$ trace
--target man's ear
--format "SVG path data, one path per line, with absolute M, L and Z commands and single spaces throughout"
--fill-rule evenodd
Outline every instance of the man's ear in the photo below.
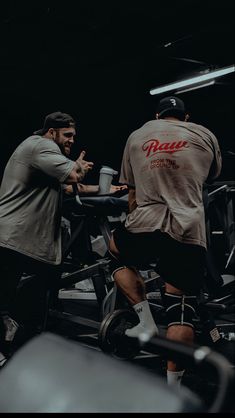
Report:
M 53 128 L 49 128 L 48 131 L 48 132 L 51 138 L 52 137 L 54 140 L 54 129 Z
M 159 114 L 157 112 L 155 116 L 157 120 L 158 118 L 159 120 Z
M 185 122 L 187 122 L 189 120 L 190 116 L 191 115 L 187 114 L 185 116 Z

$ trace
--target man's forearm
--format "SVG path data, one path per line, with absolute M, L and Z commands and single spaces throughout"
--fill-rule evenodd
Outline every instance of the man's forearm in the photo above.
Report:
M 97 194 L 99 190 L 99 185 L 86 185 L 78 183 L 77 185 L 78 187 L 78 192 L 81 194 Z
M 99 190 L 99 186 L 97 185 L 86 185 L 79 183 L 77 183 L 77 186 L 78 192 L 80 195 L 85 194 L 97 194 Z M 73 188 L 71 185 L 67 185 L 64 190 L 66 194 L 72 194 L 73 192 Z

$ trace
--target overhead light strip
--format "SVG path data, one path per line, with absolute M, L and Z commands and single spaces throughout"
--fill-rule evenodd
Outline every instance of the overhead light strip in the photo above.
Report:
M 185 80 L 168 84 L 161 87 L 151 89 L 150 92 L 151 95 L 155 95 L 167 92 L 172 90 L 181 89 L 188 86 L 193 86 L 202 82 L 214 79 L 227 74 L 231 73 L 235 71 L 235 65 L 231 65 L 233 66 L 226 67 L 219 70 L 211 71 L 208 73 L 198 76 L 193 77 Z M 199 89 L 199 84 L 198 87 L 194 86 Z

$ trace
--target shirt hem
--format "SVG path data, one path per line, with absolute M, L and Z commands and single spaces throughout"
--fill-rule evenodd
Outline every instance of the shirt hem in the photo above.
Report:
M 183 237 L 173 233 L 169 231 L 165 231 L 164 229 L 151 227 L 139 228 L 129 228 L 127 225 L 127 230 L 134 233 L 142 233 L 153 232 L 157 230 L 162 231 L 160 232 L 165 233 L 172 237 L 174 239 L 182 243 L 189 244 L 197 245 L 207 249 L 207 245 L 206 242 L 196 239 L 191 238 L 189 239 Z
M 28 253 L 18 249 L 15 247 L 1 243 L 0 242 L 0 247 L 9 249 L 34 259 L 38 261 L 40 261 L 49 264 L 54 265 L 58 265 L 62 262 L 56 262 L 47 260 L 40 257 L 34 255 L 30 253 Z

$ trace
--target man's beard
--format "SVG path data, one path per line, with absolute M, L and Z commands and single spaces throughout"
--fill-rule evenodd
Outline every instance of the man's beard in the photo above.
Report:
M 67 157 L 70 155 L 71 151 L 71 150 L 70 146 L 65 146 L 65 145 L 60 143 L 59 141 L 60 137 L 60 136 L 57 132 L 56 136 L 56 140 L 57 144 L 58 145 L 60 149 L 62 154 Z

